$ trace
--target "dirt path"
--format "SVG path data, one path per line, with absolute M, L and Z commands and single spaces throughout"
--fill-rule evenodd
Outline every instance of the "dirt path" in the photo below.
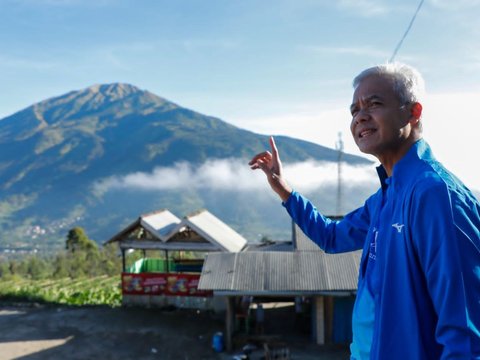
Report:
M 0 359 L 22 359 L 26 360 L 49 359 L 77 359 L 114 360 L 172 359 L 197 360 L 204 359 L 221 360 L 232 359 L 233 354 L 215 353 L 210 345 L 214 333 L 223 329 L 223 319 L 201 312 L 181 310 L 168 311 L 157 309 L 91 307 L 8 306 L 0 306 Z M 325 349 L 314 345 L 292 344 L 292 359 L 348 359 L 348 354 L 344 348 Z

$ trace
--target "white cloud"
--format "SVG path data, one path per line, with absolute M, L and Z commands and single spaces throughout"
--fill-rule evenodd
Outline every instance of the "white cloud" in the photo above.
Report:
M 178 163 L 170 167 L 157 167 L 151 173 L 139 172 L 120 177 L 115 176 L 104 179 L 94 185 L 94 189 L 97 194 L 102 194 L 110 190 L 123 189 L 151 191 L 170 190 L 189 188 L 247 192 L 257 191 L 264 192 L 268 187 L 264 174 L 260 170 L 252 171 L 245 160 L 237 159 L 218 159 L 207 161 L 198 167 L 186 162 Z M 310 191 L 325 185 L 337 183 L 337 164 L 312 161 L 304 162 L 285 165 L 285 175 L 291 185 L 302 191 Z M 350 184 L 354 183 L 376 181 L 375 172 L 371 166 L 354 167 L 344 164 L 343 169 L 344 178 Z
M 103 180 L 95 185 L 96 190 L 102 192 L 112 189 L 162 190 L 189 188 L 202 188 L 221 189 L 228 190 L 233 189 L 243 191 L 254 189 L 260 185 L 261 181 L 258 174 L 254 174 L 250 171 L 246 161 L 242 161 L 237 159 L 231 159 L 227 160 L 210 160 L 198 167 L 194 166 L 187 162 L 180 162 L 170 167 L 157 167 L 150 173 L 139 172 L 130 174 L 123 177 L 111 177 Z
M 285 167 L 285 176 L 294 188 L 299 189 L 303 192 L 308 192 L 317 189 L 322 186 L 329 185 L 335 185 L 338 181 L 338 167 L 336 163 L 309 161 L 303 162 L 290 164 Z M 360 183 L 369 183 L 378 182 L 374 166 L 353 166 L 342 163 L 342 179 L 345 184 L 352 185 Z

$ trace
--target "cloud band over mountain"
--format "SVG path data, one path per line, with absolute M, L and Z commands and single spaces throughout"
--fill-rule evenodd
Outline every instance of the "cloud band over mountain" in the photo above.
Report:
M 187 188 L 232 191 L 264 191 L 266 184 L 263 173 L 259 170 L 255 171 L 250 170 L 245 160 L 233 158 L 229 159 L 217 159 L 209 160 L 198 166 L 188 162 L 179 162 L 169 167 L 157 167 L 151 172 L 136 172 L 121 176 L 114 176 L 102 179 L 94 184 L 94 189 L 97 194 L 119 189 L 153 191 L 168 190 Z M 326 185 L 336 184 L 338 177 L 338 170 L 336 164 L 328 162 L 311 161 L 291 163 L 284 166 L 285 175 L 291 185 L 301 191 L 311 191 Z M 349 186 L 360 183 L 373 183 L 377 181 L 373 166 L 353 166 L 346 164 L 342 164 L 342 177 L 345 185 Z

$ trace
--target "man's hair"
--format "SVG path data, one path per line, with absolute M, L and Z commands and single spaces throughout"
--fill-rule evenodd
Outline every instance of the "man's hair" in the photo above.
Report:
M 424 81 L 422 75 L 414 68 L 408 65 L 400 63 L 387 63 L 368 68 L 355 77 L 353 81 L 353 88 L 356 89 L 360 83 L 366 78 L 370 76 L 379 76 L 393 80 L 394 90 L 402 104 L 418 102 L 422 102 L 425 91 Z

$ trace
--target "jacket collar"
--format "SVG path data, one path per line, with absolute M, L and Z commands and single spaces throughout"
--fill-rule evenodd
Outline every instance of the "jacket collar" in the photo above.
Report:
M 414 143 L 405 155 L 394 165 L 391 177 L 388 177 L 384 167 L 381 165 L 377 167 L 377 172 L 383 189 L 385 190 L 392 181 L 397 182 L 411 178 L 414 164 L 421 160 L 429 162 L 435 159 L 430 147 L 425 140 L 421 139 Z

